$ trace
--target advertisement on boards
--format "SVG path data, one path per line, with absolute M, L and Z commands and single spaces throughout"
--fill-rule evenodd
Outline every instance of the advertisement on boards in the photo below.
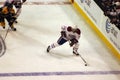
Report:
M 92 0 L 75 0 L 75 1 L 85 13 L 96 26 L 100 31 L 106 38 L 115 48 L 119 53 L 120 55 L 120 31 L 115 25 L 111 24 L 109 18 L 105 16 L 103 12 L 96 3 Z
M 101 21 L 103 16 L 103 12 L 101 10 L 93 0 L 75 0 L 85 12 L 87 15 L 94 23 L 95 24 L 99 27 L 101 27 Z

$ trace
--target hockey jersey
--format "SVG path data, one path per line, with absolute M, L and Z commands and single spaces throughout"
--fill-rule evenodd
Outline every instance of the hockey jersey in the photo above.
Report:
M 8 7 L 6 6 L 4 7 L 2 7 L 1 14 L 1 15 L 5 16 L 6 15 L 10 15 L 15 14 L 15 10 L 12 8 L 8 10 Z
M 64 31 L 66 35 L 65 37 L 64 35 L 64 39 L 69 40 L 73 39 L 74 37 L 77 41 L 80 37 L 80 34 L 76 34 L 78 33 L 72 31 L 68 31 L 67 27 L 68 29 L 68 26 L 62 26 L 61 29 L 61 31 Z

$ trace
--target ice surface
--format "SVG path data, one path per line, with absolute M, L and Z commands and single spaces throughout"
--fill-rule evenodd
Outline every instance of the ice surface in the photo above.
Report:
M 75 11 L 71 4 L 67 5 L 23 5 L 22 12 L 18 19 L 18 23 L 14 25 L 17 29 L 17 31 L 15 32 L 10 31 L 7 36 L 6 40 L 5 41 L 7 46 L 7 50 L 4 56 L 0 58 L 0 80 L 119 80 L 120 78 L 120 66 L 113 56 L 109 49 L 105 46 L 98 36 L 95 33 L 87 24 L 81 16 Z M 72 48 L 69 47 L 68 43 L 54 49 L 49 53 L 45 52 L 48 45 L 54 42 L 56 42 L 60 35 L 60 29 L 62 25 L 78 25 L 82 32 L 81 39 L 80 37 L 79 43 L 80 41 L 80 46 L 78 51 L 87 62 L 90 65 L 86 67 L 80 57 L 77 57 L 72 54 Z M 36 72 L 42 75 L 30 77 L 23 76 L 19 77 L 16 76 L 10 77 L 9 76 L 5 78 L 3 77 L 3 73 L 8 73 L 4 75 L 13 75 L 11 74 L 10 73 L 22 73 L 21 75 L 27 73 L 32 73 Z M 57 72 L 52 74 L 55 74 L 51 76 L 46 74 L 48 73 L 48 72 Z M 66 74 L 63 72 L 69 72 L 67 76 L 62 76 L 62 75 Z M 56 74 L 60 73 L 58 72 L 62 72 L 60 76 Z M 5 29 L 1 31 L 5 32 Z M 75 73 L 77 72 L 83 72 L 81 73 Z M 89 73 L 92 71 L 94 73 Z M 42 72 L 47 72 L 43 74 Z M 53 1 L 57 1 L 59 0 L 55 0 Z M 43 75 L 45 74 L 48 76 Z M 74 73 L 71 72 L 76 72 Z

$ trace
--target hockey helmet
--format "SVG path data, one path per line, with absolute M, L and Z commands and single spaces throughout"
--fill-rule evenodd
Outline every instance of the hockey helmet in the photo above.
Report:
M 72 27 L 70 26 L 68 26 L 67 29 L 67 31 L 70 31 L 68 32 L 72 31 Z

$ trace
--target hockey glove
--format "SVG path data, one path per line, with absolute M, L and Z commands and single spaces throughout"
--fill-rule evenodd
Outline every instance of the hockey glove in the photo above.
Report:
M 62 37 L 66 37 L 66 35 L 65 31 L 61 31 L 61 35 Z
M 75 43 L 78 43 L 78 40 L 74 38 L 72 39 L 71 39 L 69 44 L 71 48 Z

